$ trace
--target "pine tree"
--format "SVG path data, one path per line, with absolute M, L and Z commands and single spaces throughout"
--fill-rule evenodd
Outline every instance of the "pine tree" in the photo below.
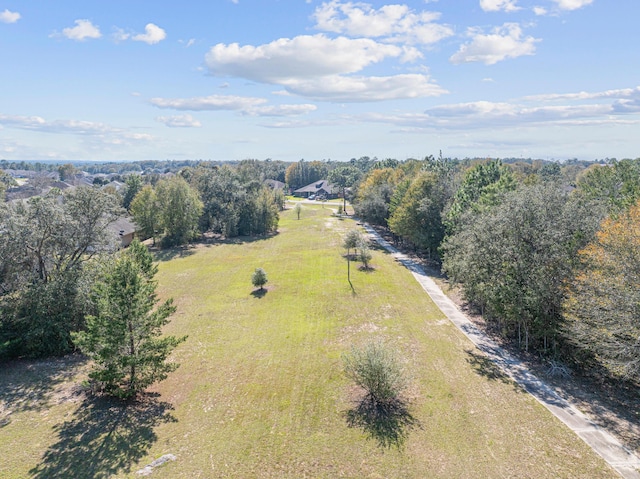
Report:
M 94 316 L 87 316 L 87 330 L 74 334 L 74 341 L 81 351 L 94 360 L 94 367 L 89 375 L 106 393 L 123 398 L 131 398 L 150 385 L 163 379 L 179 366 L 175 363 L 167 363 L 168 356 L 175 347 L 186 339 L 171 336 L 160 338 L 161 328 L 169 322 L 168 317 L 177 311 L 170 298 L 158 306 L 155 291 L 157 283 L 153 279 L 158 267 L 152 264 L 152 257 L 143 245 L 134 240 L 129 249 L 124 251 L 94 290 L 98 313 Z

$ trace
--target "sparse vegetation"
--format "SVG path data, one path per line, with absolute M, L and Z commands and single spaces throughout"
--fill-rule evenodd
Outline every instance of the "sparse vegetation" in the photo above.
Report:
M 397 356 L 388 346 L 379 341 L 371 342 L 360 348 L 352 347 L 350 353 L 343 355 L 344 369 L 346 376 L 366 392 L 365 399 L 378 407 L 385 408 L 401 399 L 401 395 L 408 385 L 406 375 Z

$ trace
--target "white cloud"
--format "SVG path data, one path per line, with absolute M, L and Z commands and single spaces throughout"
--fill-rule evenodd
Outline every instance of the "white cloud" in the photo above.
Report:
M 304 35 L 291 39 L 283 38 L 258 46 L 220 43 L 211 48 L 204 59 L 211 74 L 218 76 L 236 76 L 264 83 L 276 83 L 293 78 L 315 78 L 320 76 L 358 72 L 367 66 L 390 57 L 405 58 L 416 49 L 404 49 L 397 46 L 379 43 L 369 39 L 351 39 L 343 37 L 331 39 L 322 34 L 312 36 Z
M 166 126 L 174 128 L 179 127 L 185 128 L 192 127 L 200 127 L 202 126 L 200 122 L 192 117 L 191 115 L 185 114 L 186 115 L 166 116 L 162 116 L 156 117 L 156 121 L 160 122 L 166 125 Z
M 184 99 L 174 99 L 154 98 L 150 100 L 151 104 L 159 108 L 187 111 L 237 111 L 243 114 L 254 116 L 294 116 L 308 113 L 317 109 L 316 105 L 308 104 L 266 105 L 268 101 L 264 98 L 248 97 L 244 97 L 229 95 L 212 95 L 205 97 L 196 97 Z
M 117 42 L 128 40 L 131 36 L 131 34 L 126 32 L 124 29 L 118 28 L 116 27 L 114 32 L 112 35 L 113 39 Z
M 135 41 L 139 41 L 144 42 L 150 45 L 158 43 L 166 38 L 166 33 L 163 29 L 152 23 L 148 23 L 145 27 L 145 34 L 140 34 L 134 35 L 130 38 Z
M 423 11 L 416 13 L 406 5 L 385 5 L 376 10 L 372 5 L 364 3 L 343 2 L 332 0 L 317 7 L 313 15 L 316 22 L 315 29 L 358 37 L 384 38 L 388 41 L 410 43 L 431 44 L 453 35 L 453 31 L 451 27 L 434 22 L 440 18 L 440 13 Z
M 3 23 L 16 23 L 21 17 L 20 13 L 16 12 L 12 12 L 7 9 L 6 9 L 2 12 L 0 12 L 0 22 Z
M 248 114 L 254 116 L 277 117 L 283 117 L 303 115 L 311 112 L 317 109 L 316 105 L 308 104 L 284 104 L 286 105 L 263 106 L 250 109 L 245 112 Z
M 534 6 L 533 8 L 533 12 L 538 16 L 543 16 L 547 14 L 548 12 L 549 11 L 545 8 L 540 6 Z
M 56 134 L 70 134 L 79 135 L 96 138 L 103 142 L 113 144 L 120 144 L 142 141 L 148 141 L 154 138 L 151 135 L 143 133 L 132 133 L 125 129 L 113 127 L 104 123 L 76 120 L 59 120 L 49 121 L 39 116 L 31 116 L 9 115 L 0 114 L 0 125 L 5 127 L 33 131 Z
M 281 39 L 259 46 L 247 46 L 219 44 L 211 48 L 205 60 L 210 72 L 217 76 L 236 76 L 259 82 L 283 86 L 287 92 L 318 100 L 340 102 L 360 102 L 441 95 L 445 90 L 433 83 L 427 75 L 417 74 L 403 74 L 381 77 L 351 76 L 366 67 L 389 58 L 394 58 L 401 62 L 414 60 L 422 55 L 417 49 L 409 46 L 400 46 L 380 43 L 367 38 L 353 39 L 342 37 L 331 39 L 322 34 L 310 36 L 301 36 L 290 39 Z
M 244 97 L 229 95 L 213 95 L 205 97 L 196 97 L 184 99 L 175 99 L 151 98 L 150 103 L 159 108 L 165 108 L 177 110 L 200 111 L 233 110 L 245 111 L 267 102 L 265 98 Z
M 579 9 L 592 3 L 594 0 L 553 0 L 558 6 L 562 10 L 570 10 L 568 11 Z
M 88 38 L 95 39 L 100 38 L 102 35 L 98 27 L 92 24 L 91 20 L 83 19 L 75 20 L 76 27 L 63 28 L 62 35 L 70 39 L 78 41 L 82 41 Z
M 500 11 L 511 12 L 516 11 L 520 9 L 516 4 L 516 0 L 480 0 L 480 4 L 481 8 L 485 11 Z
M 605 99 L 640 99 L 640 86 L 633 88 L 607 90 L 600 92 L 583 92 L 563 94 L 557 94 L 537 95 L 524 97 L 523 99 L 529 101 L 546 101 L 569 100 L 582 100 Z
M 482 62 L 487 65 L 491 65 L 509 58 L 516 58 L 525 55 L 533 55 L 535 52 L 535 43 L 541 40 L 530 37 L 522 38 L 522 30 L 518 24 L 512 23 L 506 23 L 501 27 L 494 28 L 493 32 L 489 34 L 484 34 L 475 29 L 469 29 L 468 33 L 472 38 L 471 42 L 462 45 L 458 51 L 450 59 L 451 63 L 458 64 L 472 62 Z
M 365 102 L 424 97 L 441 95 L 448 92 L 435 83 L 431 82 L 429 76 L 420 74 L 402 74 L 393 76 L 379 77 L 343 76 L 337 75 L 327 76 L 315 79 L 290 80 L 281 82 L 289 92 L 322 101 L 341 102 Z
M 390 124 L 399 127 L 419 130 L 432 129 L 457 131 L 461 130 L 507 128 L 511 129 L 523 126 L 539 126 L 550 127 L 557 126 L 614 125 L 632 125 L 640 123 L 636 116 L 628 116 L 640 113 L 640 87 L 626 89 L 612 90 L 592 93 L 580 92 L 576 93 L 529 96 L 510 102 L 499 102 L 479 101 L 464 103 L 439 105 L 420 113 L 389 114 L 381 113 L 371 113 L 351 117 L 351 121 L 367 121 Z

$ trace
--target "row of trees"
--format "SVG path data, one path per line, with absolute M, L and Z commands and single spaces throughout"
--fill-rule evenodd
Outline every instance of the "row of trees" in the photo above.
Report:
M 247 159 L 238 166 L 201 164 L 196 167 L 183 169 L 176 175 L 159 180 L 155 184 L 145 183 L 141 175 L 129 175 L 126 179 L 126 185 L 121 204 L 131 213 L 143 238 L 162 239 L 163 245 L 168 246 L 188 243 L 203 232 L 213 232 L 227 237 L 270 233 L 277 229 L 279 211 L 284 208 L 284 194 L 265 185 L 264 179 L 267 174 L 274 173 L 272 165 Z
M 354 202 L 356 213 L 365 220 L 387 228 L 401 241 L 438 261 L 451 280 L 460 284 L 465 298 L 482 312 L 492 328 L 524 349 L 556 357 L 579 359 L 584 364 L 587 357 L 606 366 L 612 371 L 638 377 L 640 369 L 633 366 L 640 357 L 632 305 L 638 293 L 637 274 L 632 272 L 635 257 L 640 255 L 639 243 L 640 227 L 634 220 L 640 213 L 636 205 L 640 195 L 640 160 L 613 161 L 605 165 L 561 165 L 541 162 L 504 164 L 498 160 L 462 161 L 428 157 L 422 161 L 410 160 L 389 168 L 372 168 L 356 187 Z

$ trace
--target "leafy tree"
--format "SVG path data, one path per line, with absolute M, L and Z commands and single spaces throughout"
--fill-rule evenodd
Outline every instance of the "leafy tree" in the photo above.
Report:
M 193 169 L 189 181 L 198 191 L 203 202 L 203 213 L 200 220 L 200 230 L 205 231 L 212 231 L 230 238 L 239 234 L 238 226 L 245 194 L 239 178 L 232 168 L 226 165 L 218 168 L 206 168 L 202 167 Z
M 329 172 L 328 177 L 328 183 L 335 187 L 338 187 L 343 198 L 343 209 L 346 213 L 346 193 L 348 188 L 352 187 L 360 180 L 361 174 L 360 170 L 353 166 L 339 166 Z
M 360 230 L 356 229 L 352 229 L 347 231 L 344 238 L 343 242 L 343 246 L 347 251 L 347 259 L 350 259 L 350 249 L 356 249 L 364 240 L 363 236 Z
M 117 236 L 108 227 L 122 212 L 114 197 L 88 186 L 65 191 L 62 196 L 52 193 L 23 202 L 2 205 L 0 209 L 0 230 L 4 233 L 0 248 L 0 350 L 0 354 L 11 355 L 43 356 L 68 353 L 72 348 L 69 332 L 79 330 L 84 324 L 84 316 L 91 307 L 86 286 L 92 283 L 92 271 L 98 258 L 111 254 L 118 247 Z
M 296 204 L 294 207 L 294 211 L 296 214 L 298 220 L 300 219 L 300 215 L 302 210 L 302 207 L 300 203 L 296 203 Z
M 357 246 L 359 250 L 359 257 L 363 264 L 363 269 L 368 270 L 369 268 L 369 262 L 371 261 L 372 257 L 368 242 L 366 238 L 362 237 Z
M 157 307 L 156 282 L 152 279 L 158 268 L 152 264 L 152 257 L 145 247 L 136 240 L 120 256 L 95 287 L 94 291 L 97 308 L 97 314 L 88 316 L 86 330 L 72 334 L 75 344 L 94 361 L 94 366 L 89 375 L 106 393 L 123 398 L 131 398 L 152 384 L 163 379 L 179 366 L 175 363 L 168 363 L 167 358 L 176 346 L 187 339 L 170 336 L 161 338 L 161 328 L 169 322 L 168 317 L 176 311 L 170 298 Z
M 591 353 L 615 375 L 620 375 L 636 381 L 640 379 L 640 324 L 638 320 L 638 306 L 640 302 L 640 290 L 638 276 L 640 269 L 640 203 L 636 203 L 628 211 L 616 218 L 605 219 L 594 241 L 580 251 L 580 267 L 575 278 L 568 284 L 568 294 L 563 306 L 568 325 L 567 330 L 569 340 L 579 347 Z
M 259 287 L 261 292 L 264 290 L 264 286 L 268 281 L 267 275 L 264 269 L 260 268 L 256 268 L 252 275 L 252 283 L 254 287 Z
M 130 211 L 138 228 L 138 232 L 144 239 L 153 238 L 154 246 L 156 240 L 161 218 L 157 195 L 154 189 L 151 185 L 145 185 L 135 196 L 130 205 Z
M 137 174 L 131 174 L 126 177 L 125 184 L 125 191 L 124 195 L 122 199 L 122 204 L 124 208 L 130 211 L 130 206 L 133 200 L 138 193 L 143 187 L 143 181 L 141 176 Z
M 327 178 L 328 170 L 327 164 L 323 162 L 317 161 L 306 162 L 305 160 L 300 160 L 299 162 L 291 164 L 287 169 L 285 173 L 285 181 L 291 188 L 296 189 L 317 181 L 322 180 Z
M 0 202 L 5 202 L 5 194 L 7 190 L 11 187 L 18 185 L 15 179 L 11 176 L 6 173 L 2 170 L 0 170 Z
M 447 198 L 443 189 L 444 183 L 439 181 L 435 173 L 423 172 L 410 183 L 398 205 L 394 205 L 394 211 L 388 222 L 391 231 L 409 240 L 416 246 L 427 249 L 431 253 L 436 252 L 445 234 L 442 218 L 442 214 Z
M 573 201 L 556 183 L 541 183 L 508 193 L 501 204 L 479 213 L 466 215 L 465 225 L 443 243 L 443 269 L 452 280 L 462 284 L 464 297 L 472 303 L 480 307 L 487 321 L 506 337 L 516 339 L 522 348 L 558 352 L 564 295 L 563 283 L 572 276 L 572 269 L 577 260 L 577 252 L 591 240 L 602 217 L 602 211 L 595 205 Z
M 246 235 L 252 235 L 269 233 L 275 231 L 277 228 L 279 217 L 277 206 L 272 193 L 268 187 L 258 182 L 252 182 L 244 186 L 245 195 L 239 211 L 238 230 L 239 234 Z
M 79 172 L 79 171 L 74 165 L 70 163 L 66 163 L 58 167 L 58 171 L 61 181 L 66 181 L 72 178 L 75 174 Z
M 398 401 L 408 384 L 406 374 L 395 353 L 381 342 L 370 342 L 362 348 L 352 348 L 350 354 L 343 355 L 344 371 L 346 376 L 365 391 L 367 400 L 377 406 L 387 407 Z
M 196 190 L 192 189 L 186 181 L 181 176 L 175 176 L 169 179 L 158 182 L 156 189 L 161 214 L 160 219 L 165 235 L 163 242 L 168 246 L 184 244 L 195 238 L 198 234 L 198 223 L 203 210 L 203 204 Z
M 516 188 L 516 183 L 510 169 L 499 160 L 490 160 L 490 161 L 478 164 L 469 169 L 465 174 L 462 182 L 454 195 L 453 200 L 445 218 L 445 222 L 448 232 L 454 232 L 459 224 L 459 220 L 466 211 L 470 209 L 475 213 L 499 203 L 501 195 Z
M 360 184 L 358 190 L 354 203 L 354 208 L 357 215 L 365 221 L 382 226 L 387 226 L 387 221 L 389 217 L 390 207 L 392 197 L 402 172 L 401 170 L 390 168 L 372 170 Z
M 354 251 L 363 240 L 363 236 L 359 229 L 352 229 L 346 232 L 343 242 L 343 246 L 347 251 L 347 262 L 348 280 L 350 283 L 350 270 L 351 256 L 350 252 L 352 248 Z
M 594 165 L 584 172 L 577 180 L 577 194 L 588 200 L 595 200 L 605 203 L 611 212 L 620 212 L 635 204 L 640 197 L 640 159 L 631 160 L 627 159 L 619 161 L 612 161 L 610 165 L 603 166 L 599 165 Z

